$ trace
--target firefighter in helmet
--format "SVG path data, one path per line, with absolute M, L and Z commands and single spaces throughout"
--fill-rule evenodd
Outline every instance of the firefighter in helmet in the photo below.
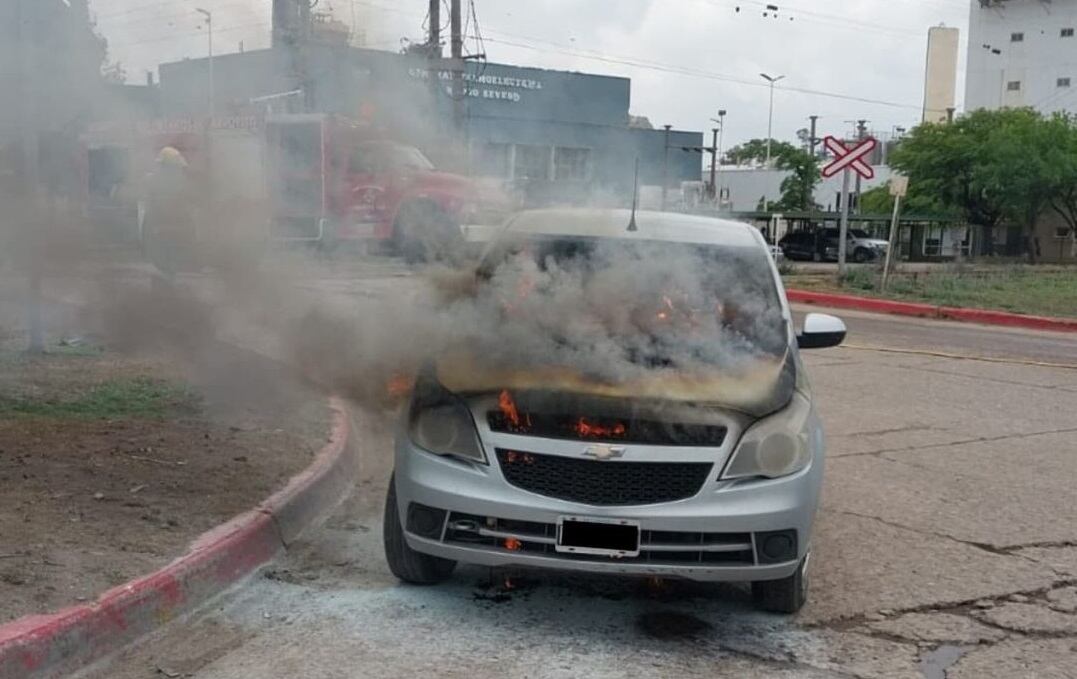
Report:
M 168 146 L 158 153 L 154 167 L 147 178 L 141 233 L 143 249 L 148 259 L 170 284 L 177 273 L 196 269 L 196 239 L 195 190 L 187 161 L 178 149 Z

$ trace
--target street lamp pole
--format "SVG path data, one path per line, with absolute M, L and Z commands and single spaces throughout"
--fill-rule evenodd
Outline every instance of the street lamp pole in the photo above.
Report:
M 766 143 L 766 156 L 764 169 L 769 171 L 771 163 L 771 154 L 774 100 L 774 91 L 776 83 L 785 78 L 785 75 L 774 76 L 764 73 L 760 73 L 760 76 L 766 80 L 770 85 L 768 124 L 768 129 Z M 769 202 L 764 191 L 764 212 L 769 211 Z
M 213 30 L 212 13 L 208 10 L 196 7 L 196 11 L 201 14 L 206 18 L 208 38 L 208 59 L 209 81 L 209 117 L 212 119 L 215 113 L 215 80 L 214 65 L 213 42 Z
M 774 98 L 774 91 L 776 83 L 784 79 L 785 75 L 773 76 L 760 72 L 760 76 L 766 80 L 770 84 L 769 102 L 768 129 L 766 147 L 766 156 L 765 167 L 769 169 L 771 161 L 771 144 L 773 124 Z
M 715 205 L 720 207 L 721 201 L 720 176 L 721 174 L 721 156 L 723 147 L 724 127 L 724 118 L 727 112 L 726 110 L 722 109 L 718 111 L 718 118 L 710 120 L 718 124 L 717 131 L 718 134 L 715 154 L 712 160 L 711 187 L 714 194 Z

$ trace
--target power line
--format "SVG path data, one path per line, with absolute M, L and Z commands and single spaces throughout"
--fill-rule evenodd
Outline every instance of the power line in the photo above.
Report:
M 638 68 L 726 82 L 731 82 L 758 88 L 769 86 L 762 82 L 731 75 L 656 62 L 637 60 L 630 57 L 590 54 L 585 51 L 572 49 L 552 50 L 529 44 L 487 37 L 488 42 L 545 52 L 557 53 L 602 62 L 630 66 Z M 792 86 L 777 87 L 779 90 L 891 107 L 922 110 L 922 104 L 908 104 L 904 103 Z M 505 34 L 487 28 L 488 33 Z

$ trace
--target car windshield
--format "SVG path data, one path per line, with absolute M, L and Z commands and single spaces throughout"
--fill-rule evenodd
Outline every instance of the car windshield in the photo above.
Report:
M 861 239 L 870 239 L 871 237 L 866 231 L 859 229 L 850 229 L 848 232 L 849 236 Z
M 383 166 L 387 169 L 396 170 L 420 170 L 427 171 L 435 169 L 433 163 L 417 148 L 410 146 L 391 144 L 385 144 L 379 149 Z
M 419 149 L 411 146 L 392 143 L 381 142 L 363 144 L 357 147 L 351 156 L 349 163 L 351 172 L 374 173 L 378 172 L 412 170 L 425 171 L 433 170 L 434 166 Z

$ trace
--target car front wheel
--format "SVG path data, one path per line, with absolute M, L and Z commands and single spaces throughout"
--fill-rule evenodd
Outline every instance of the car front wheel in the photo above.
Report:
M 421 553 L 411 549 L 406 540 L 400 517 L 395 490 L 395 480 L 391 477 L 386 499 L 383 527 L 385 555 L 391 572 L 399 579 L 410 584 L 423 585 L 431 585 L 443 582 L 449 578 L 456 566 L 457 562 Z
M 808 581 L 807 572 L 809 557 L 805 556 L 794 574 L 778 580 L 760 581 L 752 582 L 751 586 L 753 598 L 759 607 L 768 612 L 791 614 L 798 612 L 806 602 L 807 598 Z

